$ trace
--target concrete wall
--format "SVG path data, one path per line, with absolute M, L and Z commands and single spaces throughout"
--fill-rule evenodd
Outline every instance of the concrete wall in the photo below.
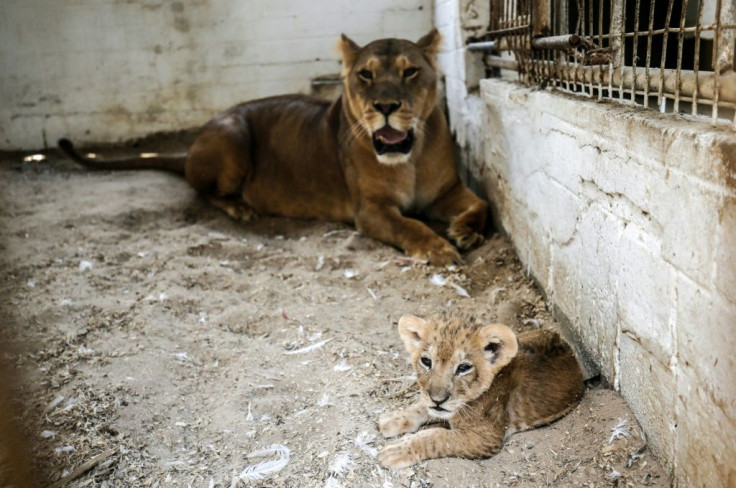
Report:
M 556 313 L 566 323 L 603 374 L 623 394 L 648 436 L 649 445 L 683 487 L 736 486 L 736 247 L 736 132 L 728 128 L 714 129 L 705 121 L 665 116 L 649 110 L 537 90 L 503 80 L 483 80 L 474 92 L 473 63 L 462 50 L 462 15 L 474 2 L 437 1 L 436 11 L 447 40 L 442 58 L 453 127 L 459 135 L 469 165 L 494 203 L 497 219 L 509 235 L 524 263 L 546 293 Z
M 115 142 L 152 133 L 199 126 L 211 116 L 240 101 L 288 92 L 308 92 L 310 78 L 340 72 L 335 42 L 342 31 L 361 44 L 381 37 L 398 36 L 416 40 L 431 28 L 433 7 L 431 0 L 374 0 L 366 3 L 347 0 L 204 0 L 200 1 L 40 0 L 3 0 L 0 7 L 0 150 L 36 149 L 54 145 L 57 138 L 64 135 L 80 142 Z

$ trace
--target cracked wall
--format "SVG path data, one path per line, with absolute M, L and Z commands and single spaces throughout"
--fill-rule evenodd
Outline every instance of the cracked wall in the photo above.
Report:
M 361 44 L 382 37 L 398 36 L 416 40 L 432 27 L 432 2 L 428 0 L 377 0 L 372 2 L 275 0 L 206 0 L 195 2 L 152 0 L 141 2 L 113 0 L 36 0 L 0 2 L 0 150 L 30 150 L 53 146 L 61 135 L 82 143 L 117 142 L 161 131 L 167 132 L 201 126 L 210 117 L 235 104 L 250 99 L 292 92 L 309 93 L 311 78 L 339 73 L 337 39 L 342 31 Z
M 736 471 L 730 460 L 736 459 L 736 304 L 732 287 L 736 284 L 736 254 L 732 245 L 736 226 L 735 190 L 723 149 L 731 147 L 736 137 L 732 131 L 612 103 L 600 103 L 546 91 L 537 91 L 499 80 L 481 81 L 481 97 L 488 109 L 484 116 L 494 130 L 486 132 L 484 157 L 475 163 L 485 168 L 484 182 L 488 195 L 497 202 L 497 217 L 512 239 L 528 267 L 608 381 L 621 391 L 648 435 L 650 447 L 673 472 L 680 486 L 732 486 L 736 479 Z
M 477 80 L 463 45 L 467 32 L 461 28 L 468 1 L 437 0 L 437 23 L 445 36 L 441 61 L 445 71 L 448 111 L 469 171 L 492 201 L 495 221 L 509 234 L 522 261 L 543 289 L 557 314 L 604 377 L 624 396 L 646 432 L 649 445 L 683 487 L 736 486 L 736 324 L 736 132 L 728 128 L 713 128 L 704 121 L 662 115 L 641 108 L 532 89 L 500 79 Z

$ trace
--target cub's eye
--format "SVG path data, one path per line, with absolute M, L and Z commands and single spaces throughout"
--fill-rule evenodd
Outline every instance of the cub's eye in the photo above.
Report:
M 432 364 L 432 362 L 430 358 L 426 357 L 421 357 L 420 362 L 427 368 L 431 368 Z
M 415 67 L 411 67 L 406 69 L 403 71 L 403 77 L 407 79 L 413 78 L 414 76 L 418 74 L 419 70 L 420 69 Z
M 469 364 L 465 363 L 463 363 L 458 366 L 456 370 L 456 375 L 461 375 L 468 372 L 473 369 L 473 366 Z
M 365 81 L 371 81 L 373 76 L 372 72 L 369 70 L 365 69 L 358 71 L 358 77 Z

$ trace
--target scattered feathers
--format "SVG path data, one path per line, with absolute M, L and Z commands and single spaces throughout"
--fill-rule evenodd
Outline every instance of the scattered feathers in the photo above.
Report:
M 436 286 L 443 286 L 448 285 L 454 289 L 458 295 L 463 296 L 461 297 L 469 298 L 470 296 L 467 290 L 461 286 L 448 280 L 445 276 L 439 273 L 437 273 L 432 275 L 429 279 L 430 283 Z
M 611 444 L 615 440 L 617 440 L 631 436 L 629 430 L 626 425 L 629 420 L 623 419 L 619 419 L 619 422 L 611 429 L 612 433 L 608 443 Z
M 344 488 L 344 484 L 343 486 L 337 479 L 332 476 L 329 476 L 325 481 L 324 488 Z
M 348 471 L 349 471 L 352 464 L 352 461 L 347 453 L 340 453 L 333 458 L 329 465 L 328 470 L 332 476 L 343 476 Z
M 263 480 L 266 476 L 275 474 L 279 472 L 288 464 L 290 457 L 290 451 L 287 446 L 279 444 L 273 444 L 268 448 L 251 452 L 246 456 L 248 459 L 269 457 L 273 457 L 274 459 L 263 461 L 259 463 L 247 466 L 239 476 L 240 480 Z
M 435 285 L 436 286 L 443 286 L 447 283 L 447 279 L 441 274 L 437 273 L 431 276 L 429 280 L 431 284 Z
M 364 431 L 359 434 L 354 441 L 355 445 L 363 451 L 370 456 L 375 458 L 378 454 L 378 450 L 376 448 L 369 445 L 371 443 L 375 440 L 375 435 L 371 435 L 367 432 Z
M 457 284 L 451 283 L 450 286 L 455 289 L 455 290 L 458 294 L 459 295 L 465 298 L 469 298 L 470 296 L 466 289 L 465 289 L 461 286 Z
M 285 353 L 286 355 L 303 354 L 310 352 L 319 348 L 323 346 L 327 343 L 333 339 L 327 339 L 322 341 L 296 350 L 286 351 Z

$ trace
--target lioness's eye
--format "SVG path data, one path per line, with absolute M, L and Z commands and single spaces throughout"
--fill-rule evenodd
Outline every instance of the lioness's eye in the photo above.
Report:
M 372 80 L 372 72 L 366 69 L 365 69 L 358 71 L 358 76 L 362 79 L 366 81 L 368 81 Z
M 471 370 L 473 367 L 472 365 L 465 363 L 463 363 L 458 366 L 456 370 L 456 375 L 460 375 L 465 373 Z
M 432 362 L 430 358 L 426 357 L 422 357 L 420 360 L 420 361 L 425 367 L 430 368 L 431 368 L 432 364 Z
M 419 70 L 419 69 L 415 67 L 411 67 L 404 70 L 403 74 L 404 78 L 410 78 L 417 74 Z

